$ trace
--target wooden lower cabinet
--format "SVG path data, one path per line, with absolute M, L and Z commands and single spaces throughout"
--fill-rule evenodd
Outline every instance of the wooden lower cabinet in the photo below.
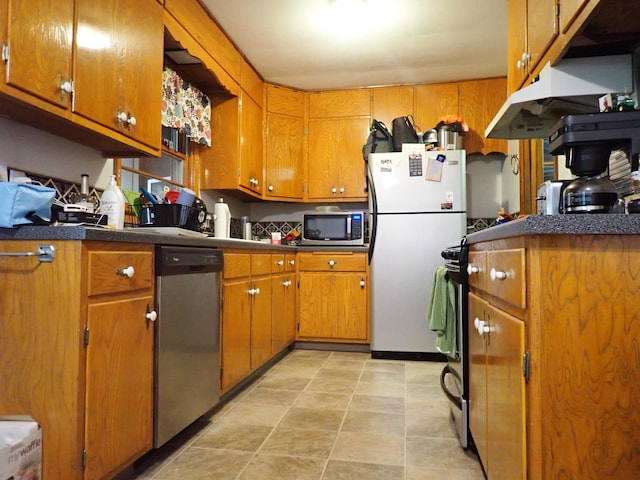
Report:
M 532 235 L 471 244 L 470 262 L 478 267 L 479 275 L 474 275 L 469 298 L 470 408 L 471 432 L 489 479 L 574 479 L 635 478 L 640 470 L 640 399 L 636 393 L 640 369 L 637 359 L 640 324 L 637 305 L 638 282 L 633 280 L 640 277 L 640 235 L 555 235 Z M 486 332 L 480 336 L 477 331 L 476 318 L 485 321 Z M 520 288 L 513 288 L 521 281 L 526 294 L 521 307 Z M 490 274 L 492 270 L 508 273 L 505 279 Z M 515 261 L 517 250 L 523 255 L 524 262 Z M 483 275 L 483 257 L 486 261 L 487 275 Z M 502 281 L 504 289 L 490 285 Z M 512 280 L 512 287 L 503 284 Z
M 272 323 L 272 335 L 271 354 L 276 355 L 293 342 L 296 338 L 297 314 L 297 282 L 295 254 L 272 254 L 274 268 L 271 282 L 272 294 L 271 298 L 272 302 L 272 313 L 271 317 Z
M 254 370 L 262 365 L 272 357 L 271 301 L 271 253 L 224 252 L 222 321 L 221 332 L 221 392 L 225 393 L 244 379 Z
M 53 262 L 39 262 L 37 257 L 0 257 L 0 415 L 31 415 L 43 428 L 43 479 L 109 479 L 151 448 L 153 437 L 152 418 L 153 398 L 152 393 L 154 326 L 147 314 L 154 309 L 153 246 L 111 242 L 52 241 L 21 241 L 0 241 L 0 252 L 35 252 L 42 244 L 54 246 L 55 254 Z M 133 276 L 118 274 L 129 267 L 134 267 Z
M 364 343 L 368 343 L 370 335 L 368 307 L 368 269 L 366 253 L 334 252 L 299 253 L 299 321 L 298 340 Z

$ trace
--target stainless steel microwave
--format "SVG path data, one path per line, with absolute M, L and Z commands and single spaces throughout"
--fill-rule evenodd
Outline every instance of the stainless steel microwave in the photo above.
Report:
M 350 246 L 361 246 L 365 244 L 366 213 L 362 211 L 355 212 L 339 211 L 329 212 L 305 214 L 303 218 L 301 245 Z

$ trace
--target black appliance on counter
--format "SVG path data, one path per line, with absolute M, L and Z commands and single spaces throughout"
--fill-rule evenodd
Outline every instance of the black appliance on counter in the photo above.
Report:
M 619 192 L 605 173 L 608 171 L 611 152 L 616 149 L 625 150 L 630 161 L 629 172 L 638 169 L 638 159 L 640 152 L 640 111 L 626 111 L 586 114 L 566 115 L 555 125 L 550 136 L 549 150 L 552 155 L 566 154 L 566 165 L 577 178 L 563 188 L 562 199 L 562 213 L 608 213 L 617 201 Z
M 440 377 L 441 386 L 445 395 L 452 403 L 451 412 L 462 447 L 466 449 L 473 447 L 469 427 L 469 368 L 468 345 L 468 299 L 469 287 L 467 267 L 469 247 L 464 237 L 458 245 L 447 248 L 440 253 L 445 262 L 447 279 L 456 286 L 457 300 L 456 325 L 456 337 L 458 354 L 457 358 L 447 357 L 447 364 L 442 371 Z

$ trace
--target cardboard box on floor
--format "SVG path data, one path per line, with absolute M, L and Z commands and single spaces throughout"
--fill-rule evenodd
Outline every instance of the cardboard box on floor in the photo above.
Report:
M 40 480 L 42 476 L 42 432 L 37 422 L 29 416 L 0 416 L 0 480 Z

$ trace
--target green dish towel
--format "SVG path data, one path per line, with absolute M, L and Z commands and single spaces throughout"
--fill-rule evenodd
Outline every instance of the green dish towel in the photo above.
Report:
M 438 351 L 454 359 L 458 359 L 456 331 L 456 286 L 446 278 L 447 268 L 440 266 L 436 268 L 427 314 L 427 320 L 430 330 L 437 333 L 436 347 Z

